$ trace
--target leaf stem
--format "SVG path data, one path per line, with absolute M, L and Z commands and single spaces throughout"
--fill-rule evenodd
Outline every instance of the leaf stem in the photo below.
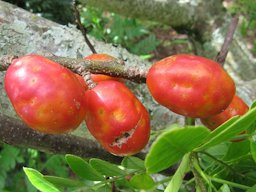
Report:
M 200 153 L 205 155 L 209 157 L 218 163 L 222 165 L 231 171 L 232 173 L 239 174 L 237 173 L 236 172 L 233 168 L 223 161 L 222 161 L 218 159 L 212 155 L 206 152 L 202 151 Z M 240 175 L 240 174 L 238 175 L 243 176 L 245 175 Z
M 208 177 L 208 178 L 215 182 L 223 184 L 227 184 L 227 185 L 241 189 L 246 190 L 250 189 L 251 187 L 244 185 L 240 184 L 225 180 L 222 179 L 209 176 Z
M 190 168 L 195 178 L 195 182 L 197 187 L 199 188 L 201 192 L 207 192 L 207 189 L 204 182 L 201 173 L 200 175 L 201 170 L 200 172 L 201 169 L 198 169 L 198 166 L 197 155 L 194 151 L 192 154 L 191 152 L 190 159 L 190 163 L 189 161 Z

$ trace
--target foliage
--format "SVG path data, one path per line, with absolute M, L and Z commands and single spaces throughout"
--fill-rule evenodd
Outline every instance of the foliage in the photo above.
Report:
M 25 9 L 37 14 L 41 16 L 59 23 L 64 24 L 73 23 L 74 21 L 73 13 L 71 9 L 71 0 L 61 0 L 63 1 L 55 0 L 22 0 L 24 1 L 16 0 L 5 0 L 8 2 L 13 3 L 11 4 L 16 4 L 21 7 Z
M 150 53 L 161 43 L 151 31 L 140 22 L 138 20 L 130 18 L 126 18 L 116 14 L 110 13 L 105 13 L 98 9 L 89 7 L 87 7 L 82 9 L 81 14 L 81 19 L 83 24 L 90 34 L 100 40 L 117 45 L 121 45 L 121 46 L 126 48 L 132 53 L 146 57 L 150 57 Z
M 133 156 L 124 157 L 120 164 L 115 164 L 99 159 L 85 159 L 72 155 L 66 155 L 66 161 L 70 168 L 77 176 L 71 179 L 60 177 L 44 175 L 34 169 L 28 168 L 24 168 L 26 174 L 31 182 L 35 187 L 43 192 L 54 191 L 112 191 L 113 187 L 120 191 L 155 191 L 176 192 L 180 191 L 188 192 L 194 188 L 195 184 L 200 187 L 203 183 L 206 187 L 207 191 L 230 191 L 234 192 L 245 191 L 250 192 L 255 190 L 256 176 L 255 156 L 256 150 L 254 138 L 256 118 L 256 111 L 255 102 L 247 113 L 240 117 L 235 117 L 220 126 L 211 133 L 207 128 L 200 126 L 192 126 L 180 127 L 176 126 L 168 127 L 163 131 L 161 131 L 158 137 L 153 143 L 146 157 L 145 161 Z M 175 173 L 169 176 L 159 177 L 153 175 L 165 171 L 172 167 L 176 167 Z M 230 142 L 230 140 L 237 136 L 240 132 L 247 130 L 247 134 L 243 136 L 243 140 L 239 142 Z M 190 177 L 192 172 L 195 177 Z
M 10 191 L 10 192 L 14 191 L 25 192 L 36 192 L 36 190 L 27 179 L 25 179 L 23 170 L 22 172 L 22 167 L 25 166 L 33 167 L 40 171 L 44 173 L 59 175 L 63 177 L 68 177 L 69 175 L 66 163 L 65 162 L 64 156 L 60 155 L 52 155 L 41 153 L 36 150 L 30 149 L 21 149 L 5 144 L 1 145 L 0 160 L 0 190 L 5 192 Z
M 243 36 L 243 37 L 247 38 L 247 40 L 251 45 L 252 43 L 252 51 L 255 56 L 256 54 L 256 39 L 255 41 L 256 32 L 255 34 L 256 28 L 256 2 L 251 0 L 235 0 L 235 1 L 234 5 L 230 8 L 231 13 L 234 13 L 239 14 L 243 16 L 242 21 L 240 25 L 240 31 Z

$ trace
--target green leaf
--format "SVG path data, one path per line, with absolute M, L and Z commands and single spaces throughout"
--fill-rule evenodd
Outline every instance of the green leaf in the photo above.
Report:
M 230 192 L 230 189 L 228 185 L 226 184 L 224 184 L 220 189 L 219 191 L 222 192 Z
M 52 176 L 43 176 L 44 180 L 45 179 L 56 186 L 63 187 L 71 187 L 69 188 L 76 187 L 80 187 L 85 185 L 85 184 L 79 181 L 69 179 L 60 177 Z
M 60 192 L 60 190 L 55 187 L 55 186 L 45 179 L 44 178 L 42 174 L 36 170 L 31 168 L 28 168 L 24 167 L 23 169 L 29 180 L 33 185 L 34 186 L 39 190 L 43 192 Z
M 206 140 L 207 141 L 209 141 L 207 140 L 215 137 L 222 133 L 222 131 L 226 130 L 226 129 L 239 119 L 239 116 L 235 116 L 233 117 L 227 121 L 223 124 L 218 127 L 213 131 L 211 133 Z
M 149 152 L 146 157 L 145 162 L 146 168 L 148 173 L 154 173 L 162 170 L 167 168 L 175 163 L 183 157 L 187 153 L 191 151 L 202 143 L 205 139 L 210 133 L 207 128 L 201 126 L 197 126 L 198 127 L 175 128 L 162 133 L 152 145 Z
M 67 162 L 70 167 L 74 173 L 81 177 L 82 178 L 89 180 L 96 181 L 101 181 L 106 179 L 97 171 L 87 162 L 81 158 L 77 156 L 71 155 L 70 156 L 69 154 L 65 156 Z
M 150 35 L 140 41 L 136 44 L 134 44 L 130 46 L 131 52 L 135 53 L 139 55 L 147 54 L 156 49 L 156 48 L 159 44 L 159 40 L 157 39 L 155 35 L 150 34 Z
M 211 133 L 207 138 L 206 140 L 207 142 L 195 150 L 198 151 L 203 150 L 210 147 L 221 143 L 227 141 L 231 139 L 235 136 L 246 130 L 246 129 L 250 127 L 250 126 L 256 119 L 256 108 L 252 108 L 252 109 L 247 112 L 247 113 L 240 117 L 235 117 L 231 119 L 213 131 Z
M 243 140 L 245 141 L 238 142 L 234 142 L 230 144 L 228 149 L 227 153 L 223 159 L 225 161 L 232 161 L 237 160 L 248 155 L 250 152 L 250 144 L 249 140 Z
M 256 190 L 256 185 L 253 185 L 251 188 L 246 191 L 247 192 L 255 192 Z
M 63 177 L 68 177 L 69 175 L 69 168 L 66 166 L 62 166 L 66 164 L 65 157 L 62 155 L 54 155 L 50 154 L 52 155 L 47 155 L 47 160 L 42 169 L 41 167 L 41 170 L 43 170 L 47 171 L 48 174 L 53 175 L 59 175 Z
M 250 107 L 250 109 L 252 109 L 256 107 L 256 101 L 254 101 Z
M 256 143 L 254 141 L 250 141 L 250 151 L 253 159 L 256 163 Z
M 126 168 L 131 169 L 140 170 L 144 171 L 145 169 L 144 161 L 136 157 L 131 156 L 127 156 L 129 157 L 126 157 L 122 160 L 121 165 Z
M 145 190 L 153 188 L 155 185 L 155 183 L 153 179 L 147 174 L 137 174 L 139 175 L 135 175 L 131 178 L 130 182 L 131 186 L 137 189 L 143 189 Z
M 126 175 L 125 171 L 124 171 L 121 169 L 116 165 L 103 160 L 97 159 L 93 159 L 95 158 L 91 159 L 90 160 L 89 162 L 91 166 L 99 172 L 106 176 L 110 177 L 111 176 L 121 176 Z
M 106 184 L 102 186 L 97 188 L 97 189 L 94 190 L 94 192 L 111 192 L 112 190 L 112 188 L 107 184 Z
M 189 167 L 189 155 L 191 154 L 187 154 L 185 155 L 184 155 L 182 160 L 179 166 L 179 167 L 173 176 L 171 181 L 169 183 L 164 192 L 178 192 L 181 186 L 183 180 L 183 176 L 184 178 L 186 172 L 188 171 Z

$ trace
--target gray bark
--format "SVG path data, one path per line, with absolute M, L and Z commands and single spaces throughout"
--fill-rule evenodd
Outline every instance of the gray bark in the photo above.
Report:
M 113 12 L 129 17 L 146 20 L 155 21 L 166 24 L 172 26 L 176 28 L 195 29 L 201 28 L 201 32 L 206 32 L 210 21 L 216 21 L 221 18 L 221 14 L 224 14 L 221 3 L 221 0 L 210 0 L 206 1 L 198 0 L 194 0 L 190 1 L 184 0 L 177 1 L 177 0 L 124 0 L 110 0 L 112 1 L 104 0 L 80 0 L 81 4 L 97 7 L 108 11 Z

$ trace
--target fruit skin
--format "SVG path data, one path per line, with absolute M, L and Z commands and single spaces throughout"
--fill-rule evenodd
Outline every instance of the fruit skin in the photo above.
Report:
M 110 80 L 108 81 L 104 81 L 98 82 L 97 86 L 90 90 L 86 91 L 85 96 L 87 113 L 86 114 L 85 120 L 87 127 L 91 133 L 101 144 L 106 150 L 113 154 L 120 156 L 132 155 L 144 148 L 148 141 L 150 133 L 150 121 L 148 112 L 142 104 L 124 84 L 117 81 Z
M 100 61 L 110 61 L 115 60 L 115 58 L 107 54 L 93 54 L 89 55 L 83 58 L 86 60 L 95 61 L 93 60 Z M 99 74 L 91 74 L 91 79 L 95 82 L 97 82 L 109 80 L 114 80 L 122 82 L 122 79 L 116 77 L 112 77 L 107 75 Z M 88 90 L 88 88 L 86 84 L 84 82 L 83 77 L 81 77 L 81 76 L 77 74 L 77 76 L 79 80 L 83 85 L 86 90 Z
M 211 116 L 221 112 L 223 110 L 229 105 L 235 93 L 235 86 L 234 82 L 231 78 L 218 63 L 203 57 L 185 54 L 180 54 L 165 58 L 153 64 L 148 73 L 146 83 L 154 99 L 160 104 L 168 108 L 175 113 L 194 118 L 203 118 Z
M 85 115 L 84 100 L 84 90 L 80 83 L 72 72 L 59 64 L 41 56 L 35 55 L 28 55 L 17 59 L 10 65 L 6 73 L 4 81 L 5 85 L 5 89 L 9 98 L 17 113 L 28 126 L 36 130 L 47 133 L 62 133 L 76 129 L 83 120 Z
M 248 105 L 238 96 L 236 94 L 233 98 L 233 99 L 229 106 L 222 112 L 218 114 L 204 119 L 200 119 L 203 124 L 210 129 L 213 130 L 231 118 L 237 115 L 242 115 L 246 113 L 249 109 Z

